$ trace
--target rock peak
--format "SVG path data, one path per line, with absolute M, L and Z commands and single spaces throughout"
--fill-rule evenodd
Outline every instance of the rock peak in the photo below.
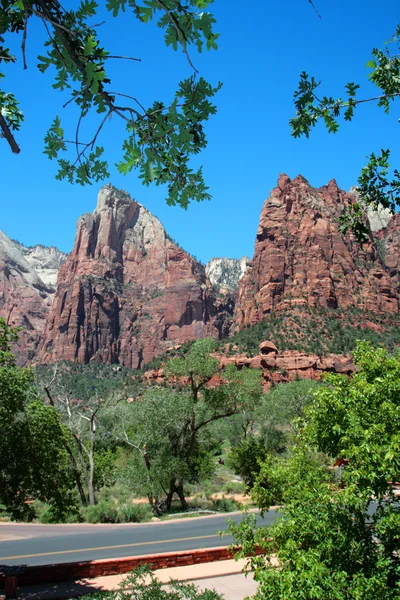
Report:
M 299 174 L 291 181 L 295 184 L 299 184 L 303 183 L 309 186 L 310 186 L 309 182 L 303 175 Z
M 97 199 L 97 204 L 94 213 L 98 213 L 107 208 L 118 209 L 123 206 L 130 205 L 133 201 L 129 194 L 124 191 L 114 187 L 112 184 L 108 183 L 100 189 Z
M 316 189 L 300 175 L 290 182 L 288 178 L 281 174 L 278 185 L 264 203 L 257 233 L 253 259 L 239 283 L 238 297 L 235 309 L 235 328 L 256 324 L 274 313 L 303 308 L 342 309 L 357 308 L 364 312 L 399 314 L 398 252 L 395 248 L 398 238 L 393 224 L 393 242 L 382 240 L 379 247 L 385 247 L 385 266 L 378 258 L 380 250 L 374 241 L 362 246 L 357 243 L 352 233 L 341 235 L 338 220 L 344 208 L 355 199 L 338 188 L 336 181 L 332 180 L 325 186 Z

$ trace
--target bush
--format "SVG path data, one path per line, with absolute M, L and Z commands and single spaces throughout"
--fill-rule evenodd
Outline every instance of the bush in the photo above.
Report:
M 70 523 L 78 523 L 82 521 L 81 515 L 78 509 L 74 507 L 67 511 L 63 513 L 53 507 L 53 506 L 36 501 L 34 504 L 35 513 L 40 523 L 45 524 Z
M 95 524 L 100 523 L 120 523 L 119 518 L 118 511 L 117 507 L 115 503 L 111 501 L 103 501 L 98 504 L 93 506 L 89 506 L 81 511 L 85 514 L 87 522 Z
M 212 500 L 213 504 L 213 508 L 217 511 L 224 512 L 231 512 L 243 509 L 242 508 L 242 505 L 234 499 L 223 497 L 219 499 Z
M 112 500 L 102 500 L 97 505 L 91 506 L 81 509 L 81 513 L 83 520 L 93 524 L 102 523 L 137 523 L 146 521 L 150 519 L 152 515 L 150 508 L 147 504 L 134 504 L 127 502 L 119 506 Z
M 225 493 L 234 494 L 243 494 L 245 491 L 245 487 L 243 483 L 238 481 L 230 481 L 225 484 L 224 489 Z
M 149 520 L 153 516 L 150 508 L 148 504 L 135 504 L 129 503 L 121 506 L 118 511 L 121 524 L 122 523 L 136 523 L 143 522 Z

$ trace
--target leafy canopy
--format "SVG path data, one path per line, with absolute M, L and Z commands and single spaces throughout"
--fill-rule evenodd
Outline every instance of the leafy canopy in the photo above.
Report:
M 360 85 L 351 81 L 345 85 L 345 95 L 337 98 L 319 93 L 321 82 L 303 70 L 300 76 L 299 86 L 294 95 L 296 114 L 290 122 L 293 137 L 309 136 L 315 126 L 322 121 L 329 133 L 336 133 L 339 129 L 342 121 L 352 121 L 356 110 L 363 104 L 372 102 L 389 114 L 391 108 L 400 96 L 400 25 L 398 25 L 395 34 L 385 45 L 384 49 L 373 48 L 372 57 L 365 66 L 370 70 L 368 78 L 379 90 L 378 95 L 370 98 L 358 98 Z M 359 192 L 364 203 L 376 209 L 380 206 L 394 211 L 400 204 L 400 172 L 396 169 L 390 170 L 390 149 L 382 149 L 380 153 L 371 153 L 358 179 Z M 363 212 L 361 203 L 353 203 L 341 217 L 342 231 L 352 228 L 360 240 L 366 241 L 369 237 L 367 226 L 363 221 Z
M 139 176 L 144 184 L 168 184 L 167 204 L 179 204 L 186 209 L 191 200 L 201 201 L 210 198 L 201 170 L 194 171 L 190 165 L 190 158 L 208 145 L 203 124 L 217 111 L 211 101 L 221 84 L 214 87 L 198 74 L 189 54 L 189 48 L 194 45 L 198 52 L 217 48 L 218 33 L 212 31 L 216 20 L 207 10 L 213 0 L 188 0 L 183 4 L 177 0 L 108 0 L 105 7 L 115 18 L 128 10 L 134 17 L 145 24 L 154 19 L 165 34 L 165 44 L 176 50 L 181 49 L 187 58 L 193 75 L 179 82 L 177 92 L 168 104 L 158 100 L 146 108 L 137 98 L 137 90 L 115 91 L 108 67 L 109 61 L 113 59 L 140 62 L 140 58 L 113 55 L 103 47 L 96 25 L 92 25 L 100 4 L 94 0 L 81 0 L 77 8 L 75 3 L 60 4 L 57 0 L 4 0 L 0 16 L 0 63 L 16 63 L 17 59 L 7 46 L 6 37 L 18 35 L 21 39 L 23 66 L 27 69 L 26 43 L 29 23 L 33 18 L 42 22 L 47 37 L 43 55 L 38 56 L 38 68 L 43 73 L 50 69 L 55 73 L 53 89 L 70 94 L 62 108 L 77 106 L 80 114 L 74 132 L 66 133 L 59 116 L 55 117 L 45 137 L 45 155 L 58 162 L 57 179 L 63 179 L 83 185 L 101 180 L 109 176 L 109 168 L 100 139 L 106 139 L 105 129 L 114 116 L 121 119 L 127 131 L 122 141 L 121 157 L 116 164 L 119 171 L 125 175 L 135 169 L 139 169 Z M 0 89 L 0 136 L 5 138 L 14 154 L 21 152 L 13 134 L 21 129 L 24 117 L 19 101 L 11 92 Z M 90 115 L 98 115 L 97 126 L 88 140 L 83 137 L 85 119 Z
M 400 507 L 392 489 L 391 481 L 399 481 L 400 470 L 399 451 L 400 399 L 400 358 L 390 356 L 382 349 L 375 350 L 365 341 L 358 346 L 355 357 L 359 370 L 352 378 L 337 375 L 327 378 L 327 385 L 319 388 L 299 430 L 290 459 L 270 458 L 264 463 L 253 489 L 253 497 L 262 511 L 268 510 L 273 502 L 283 503 L 282 516 L 271 528 L 254 531 L 252 521 L 232 528 L 236 534 L 236 542 L 243 543 L 243 555 L 251 551 L 258 542 L 266 553 L 249 561 L 260 587 L 256 598 L 280 600 L 383 600 L 398 599 L 400 592 Z M 339 456 L 349 459 L 340 483 L 332 469 L 326 469 L 321 453 L 332 463 Z
M 45 405 L 37 395 L 34 385 L 34 379 L 32 370 L 16 366 L 10 345 L 17 340 L 17 332 L 9 328 L 5 320 L 0 317 L 0 493 L 0 504 L 15 518 L 19 519 L 31 515 L 31 508 L 27 500 L 37 498 L 53 504 L 60 512 L 67 507 L 67 500 L 64 496 L 68 490 L 70 482 L 67 466 L 67 459 L 63 447 L 65 433 L 54 408 Z

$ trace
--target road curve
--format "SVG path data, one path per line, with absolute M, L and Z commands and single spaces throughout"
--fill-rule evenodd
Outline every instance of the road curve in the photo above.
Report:
M 214 547 L 231 544 L 232 538 L 228 536 L 221 539 L 217 532 L 227 528 L 227 518 L 239 523 L 242 518 L 241 512 L 221 515 L 153 523 L 118 525 L 89 525 L 85 524 L 67 525 L 46 525 L 0 524 L 0 565 L 35 565 L 82 561 L 140 555 Z M 265 514 L 263 519 L 257 514 L 258 525 L 270 525 L 277 517 L 276 512 L 272 510 Z M 6 536 L 13 539 L 2 540 Z

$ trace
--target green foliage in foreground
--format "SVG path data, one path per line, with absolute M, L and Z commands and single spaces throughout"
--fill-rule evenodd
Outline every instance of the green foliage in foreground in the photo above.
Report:
M 251 517 L 243 524 L 231 527 L 236 536 L 236 543 L 243 543 L 242 555 L 252 552 L 255 543 L 261 544 L 266 553 L 249 561 L 259 585 L 257 600 L 394 600 L 400 598 L 400 507 L 389 483 L 400 479 L 400 358 L 390 356 L 382 349 L 374 350 L 368 343 L 361 343 L 354 355 L 360 371 L 351 378 L 331 375 L 317 393 L 299 429 L 289 461 L 271 457 L 264 464 L 253 489 L 253 497 L 263 512 L 278 498 L 283 502 L 282 517 L 274 526 L 254 531 Z M 334 480 L 333 472 L 321 465 L 320 452 L 330 455 L 332 461 L 340 455 L 350 461 L 344 471 L 342 484 Z M 272 553 L 280 565 L 273 564 Z
M 52 71 L 54 75 L 53 89 L 63 93 L 63 110 L 77 110 L 76 126 L 66 132 L 59 116 L 55 116 L 45 138 L 45 154 L 52 160 L 56 160 L 59 168 L 56 178 L 83 185 L 109 177 L 108 166 L 101 140 L 107 142 L 106 128 L 119 121 L 122 126 L 121 152 L 116 165 L 119 172 L 125 175 L 135 169 L 144 184 L 168 184 L 167 203 L 187 208 L 191 200 L 200 201 L 210 198 L 201 169 L 193 170 L 190 159 L 208 145 L 203 125 L 217 111 L 212 99 L 222 84 L 213 86 L 199 75 L 189 55 L 189 50 L 216 49 L 218 35 L 213 29 L 216 19 L 206 10 L 213 0 L 188 0 L 183 4 L 174 0 L 131 0 L 109 0 L 101 4 L 93 0 L 84 0 L 62 4 L 56 0 L 5 0 L 1 3 L 0 20 L 0 62 L 9 65 L 17 62 L 17 58 L 6 44 L 6 37 L 19 38 L 14 45 L 22 48 L 20 59 L 25 69 L 35 60 L 41 73 Z M 142 57 L 118 56 L 118 49 L 113 53 L 104 47 L 101 32 L 94 24 L 105 13 L 110 16 L 148 23 L 153 20 L 165 33 L 165 44 L 183 52 L 187 59 L 191 75 L 180 82 L 172 98 L 155 100 L 151 105 L 144 106 L 139 100 L 141 89 L 119 89 L 113 80 L 110 61 L 123 60 L 133 73 L 126 78 L 133 82 Z M 14 136 L 22 128 L 24 116 L 17 99 L 12 92 L 0 89 L 0 137 L 7 141 L 12 152 L 19 154 L 20 148 Z M 41 26 L 44 36 L 43 53 L 37 57 L 28 55 L 30 30 Z M 91 117 L 97 122 L 92 131 L 88 131 L 87 124 Z M 6 77 L 0 73 L 0 80 Z
M 67 457 L 63 446 L 65 434 L 55 409 L 46 405 L 38 396 L 34 384 L 34 379 L 32 370 L 18 367 L 11 352 L 11 343 L 16 341 L 17 333 L 8 327 L 4 319 L 0 317 L 0 504 L 15 518 L 27 518 L 33 513 L 27 501 L 36 498 L 52 503 L 55 511 L 59 514 L 67 507 L 69 481 Z
M 144 566 L 135 570 L 123 581 L 121 585 L 124 589 L 120 591 L 102 592 L 81 596 L 82 600 L 132 600 L 132 598 L 140 598 L 140 600 L 223 600 L 223 597 L 214 590 L 207 590 L 201 591 L 193 584 L 189 584 L 182 582 L 171 580 L 166 587 L 160 582 L 148 566 Z

